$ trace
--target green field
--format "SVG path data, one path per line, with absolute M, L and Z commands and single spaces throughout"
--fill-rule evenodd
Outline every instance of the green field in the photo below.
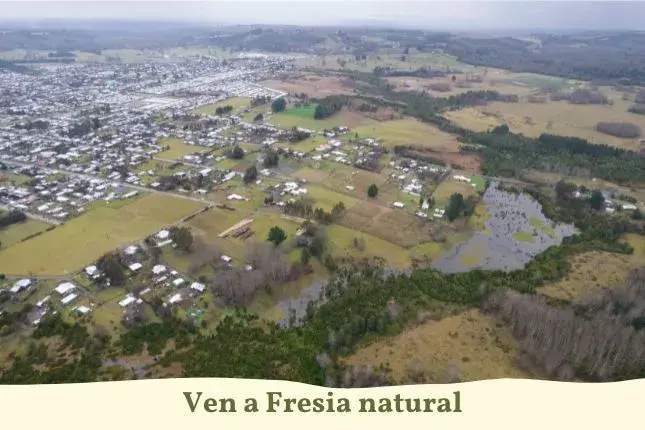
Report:
M 16 223 L 4 228 L 0 229 L 0 249 L 5 249 L 36 233 L 45 231 L 46 229 L 50 227 L 50 224 L 37 220 L 29 219 L 24 222 Z
M 97 208 L 69 221 L 62 226 L 0 252 L 0 272 L 12 275 L 62 275 L 71 273 L 94 261 L 109 250 L 131 243 L 157 231 L 162 228 L 199 209 L 202 205 L 196 202 L 158 194 L 150 194 L 122 207 L 115 209 L 108 207 Z
M 175 137 L 170 137 L 166 138 L 159 139 L 158 145 L 163 146 L 170 145 L 170 149 L 157 154 L 159 158 L 174 160 L 182 160 L 184 156 L 198 152 L 205 152 L 208 148 L 192 145 L 188 145 L 184 143 L 179 139 Z
M 241 111 L 250 106 L 250 99 L 245 97 L 235 97 L 226 99 L 216 103 L 204 105 L 196 108 L 192 110 L 193 113 L 205 115 L 214 115 L 217 108 L 222 107 L 229 105 L 233 107 L 233 113 Z

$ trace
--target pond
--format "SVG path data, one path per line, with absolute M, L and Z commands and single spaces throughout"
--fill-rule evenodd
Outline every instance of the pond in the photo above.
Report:
M 433 267 L 445 273 L 454 273 L 467 271 L 477 268 L 493 270 L 497 269 L 506 271 L 520 269 L 538 254 L 552 246 L 561 244 L 563 239 L 576 233 L 576 228 L 572 225 L 555 223 L 544 216 L 541 205 L 529 195 L 508 193 L 499 189 L 497 183 L 492 183 L 482 198 L 489 216 L 485 224 L 485 230 L 476 232 L 469 240 L 455 245 L 444 257 L 434 263 Z
M 544 216 L 541 205 L 529 195 L 523 194 L 517 195 L 500 190 L 497 183 L 491 183 L 482 198 L 488 213 L 484 231 L 478 231 L 466 241 L 455 245 L 446 255 L 432 264 L 434 268 L 444 273 L 453 273 L 464 272 L 478 268 L 486 270 L 512 270 L 521 269 L 538 254 L 552 246 L 561 244 L 563 239 L 576 233 L 576 228 L 572 225 L 555 223 Z M 281 301 L 277 304 L 284 310 L 285 317 L 278 323 L 282 326 L 288 326 L 290 313 L 295 314 L 296 322 L 306 315 L 307 306 L 310 301 L 319 299 L 327 281 L 316 281 L 303 290 L 297 298 Z M 410 274 L 411 270 L 400 270 L 387 267 L 384 271 L 384 277 L 393 274 Z

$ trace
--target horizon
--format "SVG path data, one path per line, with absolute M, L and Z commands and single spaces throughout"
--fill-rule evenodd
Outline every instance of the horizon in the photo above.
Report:
M 194 1 L 181 3 L 173 1 L 96 2 L 86 1 L 24 1 L 20 2 L 0 1 L 4 11 L 0 24 L 7 25 L 21 24 L 34 26 L 63 23 L 76 25 L 152 23 L 198 26 L 254 26 L 349 27 L 353 26 L 446 31 L 600 31 L 645 31 L 645 21 L 639 18 L 645 15 L 645 2 L 631 1 L 526 1 L 403 1 L 399 2 L 387 1 L 355 0 L 346 2 L 306 0 L 278 1 L 268 0 L 236 1 Z M 342 5 L 342 11 L 332 5 Z

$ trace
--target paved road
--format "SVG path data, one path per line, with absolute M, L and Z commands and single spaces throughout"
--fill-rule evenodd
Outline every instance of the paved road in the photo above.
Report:
M 175 193 L 158 190 L 152 188 L 130 184 L 124 182 L 107 180 L 106 178 L 102 178 L 95 176 L 73 172 L 60 169 L 54 169 L 44 168 L 45 171 L 57 171 L 67 175 L 77 177 L 88 180 L 95 179 L 106 180 L 110 182 L 115 182 L 121 186 L 145 192 L 151 192 L 194 201 L 201 203 L 208 203 L 212 201 L 205 198 L 200 198 L 178 193 Z M 0 160 L 1 161 L 8 165 L 13 165 L 29 167 L 33 167 L 33 164 L 21 162 L 5 158 L 5 159 Z

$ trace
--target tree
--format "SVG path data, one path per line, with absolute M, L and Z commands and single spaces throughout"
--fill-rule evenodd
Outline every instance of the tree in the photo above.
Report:
M 603 194 L 598 190 L 594 190 L 590 198 L 589 202 L 591 206 L 593 209 L 598 210 L 602 209 L 605 200 Z
M 300 260 L 303 265 L 307 265 L 308 264 L 311 257 L 311 255 L 310 251 L 306 248 L 302 248 L 300 258 Z
M 194 239 L 190 231 L 187 227 L 172 227 L 170 230 L 170 237 L 175 244 L 176 244 L 177 248 L 183 251 L 189 251 L 193 243 Z
M 337 220 L 342 217 L 342 216 L 345 212 L 346 208 L 343 202 L 339 202 L 332 208 L 331 213 L 331 215 L 334 220 Z
M 271 105 L 272 111 L 277 113 L 283 111 L 286 107 L 286 102 L 284 98 L 280 97 L 281 98 L 275 99 Z
M 256 180 L 258 173 L 257 168 L 254 164 L 246 169 L 243 179 L 245 183 L 249 183 Z
M 264 166 L 268 168 L 269 167 L 273 167 L 278 165 L 279 159 L 277 152 L 270 150 L 266 155 L 263 162 Z
M 114 252 L 110 252 L 102 256 L 97 262 L 97 267 L 110 281 L 112 285 L 124 285 L 126 278 L 124 268 L 118 253 Z
M 375 198 L 378 194 L 379 190 L 376 184 L 371 184 L 368 188 L 367 193 L 368 197 L 373 198 Z
M 464 207 L 464 199 L 462 194 L 458 193 L 455 193 L 451 195 L 448 207 L 446 211 L 446 215 L 449 220 L 452 221 L 459 217 Z
M 269 231 L 267 240 L 271 242 L 276 246 L 280 244 L 285 240 L 287 236 L 284 230 L 277 226 L 273 226 Z
M 264 117 L 262 113 L 258 113 L 254 118 L 253 121 L 256 122 L 263 121 L 264 119 Z
M 243 158 L 245 154 L 243 150 L 237 145 L 235 145 L 235 146 L 229 154 L 229 157 L 233 159 L 241 159 Z

